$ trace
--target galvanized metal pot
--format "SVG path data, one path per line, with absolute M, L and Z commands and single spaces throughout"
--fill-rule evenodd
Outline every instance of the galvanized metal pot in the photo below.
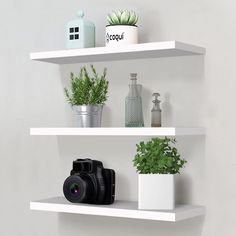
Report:
M 76 118 L 76 123 L 77 127 L 101 127 L 101 123 L 102 115 L 103 105 L 83 105 L 79 106 L 73 106 L 73 108 Z

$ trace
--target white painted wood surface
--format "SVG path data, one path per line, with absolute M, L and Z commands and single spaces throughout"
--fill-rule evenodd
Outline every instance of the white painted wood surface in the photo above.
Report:
M 30 135 L 41 135 L 64 136 L 172 136 L 201 135 L 205 135 L 205 129 L 200 127 L 171 127 L 149 128 L 118 128 L 120 127 L 114 128 L 69 128 L 63 127 L 65 128 L 31 128 L 30 131 Z
M 84 63 L 88 62 L 109 61 L 123 60 L 138 59 L 148 58 L 171 57 L 193 55 L 205 55 L 205 48 L 184 43 L 176 41 L 166 41 L 164 42 L 157 42 L 138 44 L 119 46 L 121 47 L 97 47 L 93 48 L 73 49 L 53 51 L 35 52 L 30 54 L 30 59 L 33 60 L 58 64 L 65 64 Z
M 30 209 L 33 210 L 45 211 L 63 213 L 83 214 L 88 215 L 104 216 L 115 217 L 128 218 L 148 220 L 164 221 L 168 221 L 173 222 L 182 220 L 198 216 L 205 215 L 205 207 L 201 206 L 181 205 L 177 206 L 173 211 L 158 211 L 138 210 L 138 202 L 121 201 L 117 201 L 111 205 L 101 205 L 79 204 L 74 204 L 69 202 L 63 197 L 56 197 L 39 201 L 34 201 L 30 202 Z

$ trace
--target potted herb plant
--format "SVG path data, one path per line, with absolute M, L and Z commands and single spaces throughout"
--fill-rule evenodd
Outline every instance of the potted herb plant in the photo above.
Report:
M 102 110 L 104 104 L 107 99 L 108 87 L 109 83 L 106 79 L 106 69 L 105 67 L 103 73 L 100 77 L 92 64 L 91 67 L 92 75 L 89 74 L 85 66 L 81 68 L 80 72 L 78 76 L 75 76 L 72 72 L 70 78 L 70 89 L 66 88 L 64 89 L 67 100 L 71 105 L 74 111 L 76 116 L 77 126 L 80 127 L 101 127 Z
M 122 10 L 113 11 L 113 12 L 107 16 L 108 24 L 106 27 L 106 46 L 117 46 L 121 45 L 134 44 L 138 43 L 138 28 L 136 24 L 138 20 L 138 16 L 134 11 Z
M 180 156 L 175 146 L 176 142 L 175 139 L 164 137 L 166 138 L 154 138 L 146 143 L 142 142 L 136 145 L 137 148 L 137 152 L 134 158 L 133 163 L 136 168 L 139 175 L 139 180 L 138 201 L 139 209 L 160 210 L 170 210 L 174 209 L 175 205 L 175 195 L 174 178 L 175 174 L 180 173 L 180 169 L 183 167 L 186 162 L 186 160 L 180 158 Z

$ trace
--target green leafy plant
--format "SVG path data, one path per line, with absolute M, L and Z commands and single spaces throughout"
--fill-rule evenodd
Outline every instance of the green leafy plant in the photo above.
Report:
M 169 138 L 165 137 L 166 138 L 154 138 L 149 141 L 145 144 L 143 141 L 136 145 L 137 149 L 137 152 L 134 158 L 133 163 L 136 168 L 138 173 L 143 174 L 174 174 L 179 173 L 180 169 L 184 167 L 184 164 L 188 161 L 181 159 L 179 154 L 177 150 L 174 146 L 177 140 Z
M 138 16 L 134 11 L 122 10 L 116 10 L 118 11 L 114 11 L 110 14 L 108 14 L 107 18 L 109 25 L 128 25 L 135 26 L 138 20 Z
M 103 73 L 100 77 L 92 64 L 91 67 L 92 75 L 90 76 L 85 66 L 81 68 L 80 72 L 78 76 L 76 76 L 72 73 L 71 72 L 70 79 L 70 91 L 68 88 L 64 88 L 64 90 L 67 100 L 72 106 L 79 105 L 93 105 L 104 104 L 107 99 L 108 87 L 109 83 L 106 79 L 106 76 L 107 70 L 105 67 Z

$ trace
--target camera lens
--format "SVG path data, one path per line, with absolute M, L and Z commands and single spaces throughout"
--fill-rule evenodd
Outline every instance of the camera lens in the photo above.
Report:
M 75 203 L 79 203 L 83 202 L 85 203 L 91 201 L 91 196 L 93 196 L 94 188 L 92 183 L 89 178 L 85 176 L 81 176 L 73 175 L 74 176 L 69 176 L 65 181 L 63 187 L 63 191 L 65 196 L 68 201 Z
M 79 185 L 76 183 L 72 183 L 74 184 L 71 184 L 70 188 L 69 186 L 71 194 L 77 196 L 80 194 Z

